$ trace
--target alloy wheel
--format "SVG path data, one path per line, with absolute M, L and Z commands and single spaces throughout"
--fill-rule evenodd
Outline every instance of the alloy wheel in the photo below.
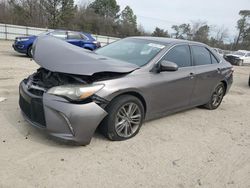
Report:
M 214 92 L 212 98 L 212 105 L 215 107 L 219 106 L 223 98 L 224 94 L 224 87 L 221 85 L 219 85 Z
M 117 134 L 121 137 L 127 138 L 131 136 L 139 129 L 142 119 L 142 113 L 139 107 L 136 103 L 130 102 L 125 104 L 119 108 L 116 115 L 115 126 L 115 130 Z

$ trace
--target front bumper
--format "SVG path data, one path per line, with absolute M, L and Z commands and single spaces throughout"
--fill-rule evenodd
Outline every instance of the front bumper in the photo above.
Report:
M 73 141 L 78 143 L 82 145 L 86 145 L 90 143 L 92 137 L 96 129 L 100 123 L 107 114 L 107 112 L 94 102 L 90 102 L 85 104 L 73 104 L 67 101 L 66 99 L 45 93 L 41 96 L 37 96 L 31 93 L 26 86 L 24 82 L 21 82 L 19 89 L 20 93 L 19 104 L 24 117 L 29 123 L 36 127 L 40 128 L 44 130 L 51 135 L 64 140 Z
M 229 91 L 233 83 L 233 74 L 229 74 L 231 75 L 227 78 L 226 83 L 227 81 L 227 89 L 225 94 L 227 94 Z

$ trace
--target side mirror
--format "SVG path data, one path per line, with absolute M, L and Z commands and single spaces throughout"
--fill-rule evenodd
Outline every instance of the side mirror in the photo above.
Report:
M 164 60 L 163 59 L 160 63 L 160 71 L 177 71 L 178 69 L 178 65 L 176 63 Z

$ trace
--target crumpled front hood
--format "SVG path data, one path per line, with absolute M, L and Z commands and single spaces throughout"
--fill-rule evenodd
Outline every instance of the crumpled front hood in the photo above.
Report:
M 105 72 L 128 73 L 134 70 L 140 68 L 136 65 L 117 60 L 102 56 L 95 53 L 76 46 L 70 44 L 66 42 L 55 38 L 50 36 L 41 36 L 34 42 L 33 49 L 33 58 L 36 62 L 38 64 L 42 67 L 53 72 L 58 72 L 71 74 L 86 75 L 90 76 L 96 73 Z

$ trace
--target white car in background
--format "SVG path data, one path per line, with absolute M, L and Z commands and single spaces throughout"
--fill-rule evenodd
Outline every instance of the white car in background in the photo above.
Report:
M 250 64 L 250 51 L 243 50 L 239 50 L 231 54 L 225 55 L 225 59 L 232 64 L 235 65 L 241 66 L 246 64 Z

